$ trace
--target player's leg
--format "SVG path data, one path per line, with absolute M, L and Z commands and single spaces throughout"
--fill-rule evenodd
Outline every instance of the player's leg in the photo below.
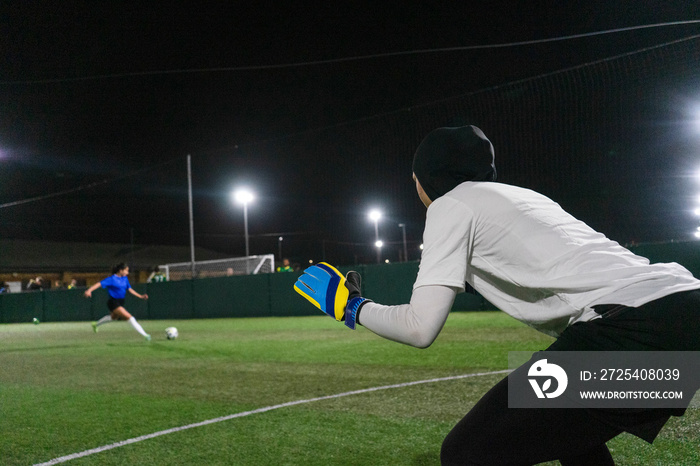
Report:
M 115 309 L 120 306 L 120 301 L 116 299 L 110 297 L 107 302 L 107 307 L 111 313 L 104 316 L 97 321 L 92 323 L 93 330 L 96 334 L 98 331 L 98 327 L 107 323 L 114 322 L 112 321 L 118 320 L 116 316 L 112 314 Z
M 101 318 L 97 321 L 92 323 L 92 326 L 95 333 L 98 331 L 98 327 L 107 323 L 113 322 L 114 320 L 111 315 L 112 314 L 107 314 Z
M 111 313 L 113 320 L 121 320 L 128 321 L 129 319 L 133 317 L 123 306 L 119 306 L 114 309 L 113 309 Z
M 489 391 L 451 431 L 443 442 L 441 454 L 442 465 L 531 465 L 546 461 L 559 460 L 563 466 L 588 465 L 615 465 L 605 443 L 622 431 L 595 419 L 584 409 L 548 409 L 508 408 L 508 378 L 505 378 Z
M 149 334 L 145 332 L 141 325 L 137 321 L 122 305 L 113 310 L 111 314 L 118 316 L 119 320 L 124 320 L 128 321 L 131 326 L 140 334 L 150 341 L 151 338 Z

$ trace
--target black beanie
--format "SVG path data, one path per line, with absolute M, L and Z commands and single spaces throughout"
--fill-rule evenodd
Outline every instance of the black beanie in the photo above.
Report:
M 435 129 L 426 136 L 417 149 L 413 161 L 413 172 L 431 201 L 434 201 L 460 184 L 467 181 L 495 181 L 496 175 L 493 146 L 480 129 L 474 126 L 465 126 L 461 127 L 446 127 Z

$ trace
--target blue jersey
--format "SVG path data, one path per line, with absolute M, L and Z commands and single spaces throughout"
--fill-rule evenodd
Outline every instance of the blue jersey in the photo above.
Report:
M 106 289 L 111 297 L 117 299 L 124 299 L 126 294 L 127 289 L 131 288 L 129 281 L 127 276 L 119 277 L 121 276 L 113 275 L 105 279 L 100 282 L 102 287 Z

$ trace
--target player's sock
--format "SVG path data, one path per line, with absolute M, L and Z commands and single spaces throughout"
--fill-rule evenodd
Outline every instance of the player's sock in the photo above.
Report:
M 100 319 L 95 323 L 94 328 L 95 328 L 106 323 L 112 322 L 113 320 L 110 314 L 106 315 Z
M 128 321 L 136 331 L 140 333 L 140 334 L 148 339 L 150 338 L 150 335 L 148 335 L 134 317 L 132 316 Z

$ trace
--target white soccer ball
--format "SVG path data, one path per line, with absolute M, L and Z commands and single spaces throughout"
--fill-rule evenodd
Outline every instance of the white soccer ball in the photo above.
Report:
M 166 336 L 168 340 L 173 340 L 177 338 L 178 336 L 178 332 L 177 328 L 173 327 L 169 327 L 165 329 Z

